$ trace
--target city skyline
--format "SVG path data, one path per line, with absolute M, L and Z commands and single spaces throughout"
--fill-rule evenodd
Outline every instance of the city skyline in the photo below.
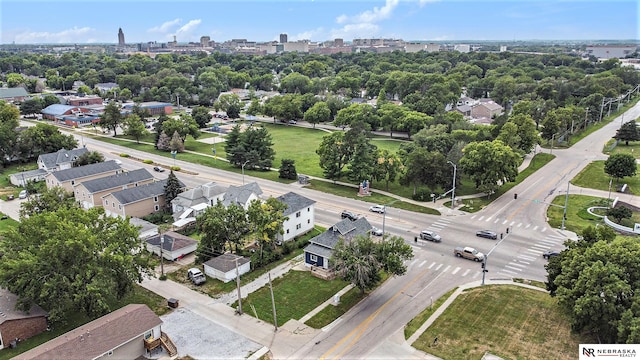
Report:
M 152 0 L 124 1 L 86 1 L 4 0 L 0 6 L 1 12 L 0 43 L 5 44 L 118 43 L 118 28 L 122 28 L 128 44 L 173 41 L 174 37 L 179 43 L 198 42 L 201 36 L 209 36 L 213 41 L 220 42 L 232 39 L 246 39 L 252 41 L 278 41 L 280 33 L 287 33 L 289 41 L 305 40 L 322 41 L 341 38 L 348 42 L 355 38 L 391 38 L 409 41 L 457 41 L 472 40 L 485 41 L 496 40 L 513 41 L 542 40 L 638 40 L 638 2 L 630 0 L 606 1 L 555 1 L 549 0 L 527 1 L 400 0 L 370 1 L 304 0 L 274 1 L 245 0 L 231 2 L 196 0 L 176 2 Z

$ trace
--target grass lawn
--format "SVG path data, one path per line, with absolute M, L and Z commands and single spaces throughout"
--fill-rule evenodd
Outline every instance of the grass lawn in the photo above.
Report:
M 467 291 L 460 295 L 430 327 L 412 345 L 416 348 L 444 359 L 480 359 L 486 351 L 506 359 L 576 359 L 578 352 L 578 344 L 589 343 L 594 339 L 585 339 L 571 333 L 569 320 L 558 307 L 556 299 L 544 292 L 512 286 L 486 286 Z M 439 340 L 434 344 L 435 337 Z
M 457 288 L 454 288 L 446 293 L 435 301 L 435 302 L 424 310 L 414 318 L 408 322 L 404 329 L 405 340 L 412 336 L 428 319 L 433 313 L 436 310 L 450 297 Z
M 518 174 L 515 182 L 506 183 L 498 189 L 496 193 L 490 197 L 485 196 L 478 198 L 466 199 L 462 200 L 465 205 L 460 209 L 469 212 L 477 212 L 486 206 L 498 197 L 505 193 L 518 184 L 525 180 L 529 176 L 536 172 L 539 169 L 556 157 L 546 153 L 537 153 L 532 159 L 528 167 Z M 461 195 L 463 194 L 456 191 L 456 193 Z
M 20 342 L 15 349 L 5 349 L 0 352 L 0 360 L 6 360 L 35 347 L 41 344 L 89 322 L 95 320 L 75 311 L 71 311 L 67 314 L 65 323 L 58 323 L 54 324 L 51 331 L 47 331 L 29 339 Z M 160 316 L 170 311 L 167 305 L 166 299 L 135 284 L 133 291 L 123 299 L 119 301 L 111 301 L 112 309 L 116 310 L 128 304 L 147 304 L 156 314 Z
M 346 286 L 348 282 L 338 279 L 327 281 L 313 276 L 310 271 L 290 271 L 282 277 L 272 280 L 278 324 L 282 325 L 291 319 L 299 319 L 325 301 L 329 299 Z M 252 293 L 242 301 L 243 312 L 266 322 L 273 323 L 271 296 L 269 287 L 266 286 Z M 232 307 L 237 307 L 237 301 Z
M 586 188 L 590 188 L 607 191 L 609 190 L 610 176 L 604 172 L 604 165 L 605 161 L 601 160 L 592 162 L 585 167 L 571 182 L 577 186 Z M 640 189 L 640 176 L 637 175 L 632 177 L 626 177 L 619 180 L 613 179 L 612 186 L 612 196 L 615 197 L 616 189 L 624 184 L 627 184 L 627 188 L 626 192 L 634 194 L 636 192 Z
M 604 223 L 602 219 L 591 215 L 587 211 L 588 207 L 599 206 L 607 206 L 607 199 L 583 195 L 569 195 L 568 202 L 567 218 L 565 221 L 565 229 L 578 233 L 583 229 L 589 226 L 595 226 Z M 553 206 L 549 206 L 547 212 L 548 222 L 551 227 L 556 228 L 560 228 L 562 223 L 562 219 L 564 208 Z M 565 201 L 565 196 L 557 196 L 551 203 L 564 207 Z

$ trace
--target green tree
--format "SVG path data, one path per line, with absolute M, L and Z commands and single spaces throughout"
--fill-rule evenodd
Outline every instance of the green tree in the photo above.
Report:
M 42 111 L 43 107 L 43 103 L 41 99 L 37 98 L 33 98 L 33 99 L 26 100 L 20 104 L 20 113 L 25 116 L 27 116 L 40 113 Z
M 179 119 L 174 118 L 170 118 L 164 121 L 162 124 L 161 130 L 167 134 L 172 134 L 172 135 L 176 132 L 178 133 L 183 144 L 189 134 L 196 140 L 201 134 L 197 124 L 194 119 L 190 115 L 182 114 Z
M 292 72 L 284 77 L 281 81 L 280 85 L 280 89 L 285 93 L 296 94 L 303 94 L 307 92 L 310 84 L 310 79 L 306 76 L 296 72 Z
M 91 164 L 103 162 L 105 160 L 104 156 L 101 152 L 97 151 L 90 151 L 81 155 L 73 162 L 73 166 L 76 167 Z
M 297 178 L 297 173 L 295 165 L 295 160 L 289 159 L 282 159 L 281 161 L 281 165 L 279 169 L 279 178 L 287 179 L 292 180 L 296 180 Z
M 367 290 L 373 288 L 380 279 L 380 270 L 386 271 L 391 275 L 402 275 L 406 273 L 406 267 L 403 262 L 412 258 L 413 254 L 411 246 L 405 243 L 403 239 L 395 236 L 378 243 L 375 242 L 368 236 L 359 235 L 348 241 L 341 239 L 335 247 L 330 261 L 333 265 L 337 275 L 343 279 L 350 282 L 359 289 L 363 293 Z
M 183 152 L 184 150 L 184 143 L 180 135 L 177 131 L 175 131 L 169 142 L 169 150 L 173 152 Z M 174 155 L 176 154 L 171 154 Z
M 316 152 L 320 156 L 319 164 L 323 171 L 324 177 L 331 180 L 336 181 L 341 178 L 343 169 L 350 159 L 349 146 L 345 141 L 343 132 L 334 132 L 324 136 L 322 141 Z
M 170 145 L 171 139 L 163 130 L 160 135 L 156 144 L 156 148 L 159 150 L 170 151 L 171 147 Z
M 19 214 L 21 219 L 30 217 L 30 216 L 45 212 L 54 212 L 61 208 L 66 208 L 77 207 L 79 206 L 75 199 L 73 193 L 65 191 L 63 187 L 44 188 L 37 196 L 32 196 L 20 204 Z
M 19 126 L 19 120 L 20 114 L 17 108 L 2 101 L 0 101 L 0 157 L 4 167 L 7 165 L 9 159 L 13 158 L 16 153 L 16 145 L 18 138 L 18 133 L 16 128 Z
M 559 256 L 552 259 L 547 266 L 548 270 L 548 284 L 559 303 L 570 315 L 572 330 L 597 334 L 599 341 L 603 343 L 623 343 L 636 342 L 640 337 L 640 329 L 638 319 L 640 315 L 640 299 L 636 294 L 640 280 L 640 265 L 636 260 L 640 254 L 640 244 L 635 239 L 624 237 L 607 238 L 590 243 L 580 239 L 577 243 L 566 241 L 567 249 Z
M 145 127 L 143 122 L 138 115 L 134 114 L 125 117 L 122 123 L 122 127 L 124 128 L 124 134 L 133 137 L 139 144 L 140 139 L 145 136 L 149 134 L 149 133 Z
M 118 127 L 122 124 L 123 118 L 121 111 L 118 105 L 114 102 L 110 102 L 105 108 L 104 113 L 101 115 L 99 124 L 103 127 L 113 131 L 114 133 L 114 137 L 116 136 L 116 132 Z
M 234 94 L 221 94 L 213 106 L 216 111 L 225 111 L 229 118 L 236 119 L 234 118 L 239 118 L 240 111 L 242 107 L 241 101 L 238 95 Z
M 171 170 L 167 178 L 167 181 L 164 188 L 165 204 L 166 202 L 167 211 L 170 212 L 172 206 L 171 202 L 183 191 L 184 187 L 172 170 Z
M 607 216 L 613 217 L 616 221 L 617 223 L 621 223 L 623 219 L 627 219 L 632 217 L 633 214 L 631 209 L 628 208 L 624 206 L 616 206 L 618 207 L 611 208 L 607 210 Z
M 0 285 L 18 295 L 18 308 L 27 310 L 36 303 L 49 311 L 49 320 L 55 322 L 64 320 L 63 315 L 71 311 L 83 313 L 91 317 L 103 315 L 112 310 L 109 304 L 124 297 L 132 289 L 134 284 L 141 282 L 145 273 L 150 274 L 148 258 L 139 239 L 139 229 L 124 218 L 106 216 L 103 208 L 99 207 L 86 210 L 76 207 L 63 207 L 54 211 L 31 215 L 22 219 L 17 228 L 4 233 L 0 249 L 6 260 L 0 261 Z
M 609 156 L 609 158 L 605 161 L 604 165 L 604 169 L 605 173 L 613 177 L 618 181 L 624 177 L 629 176 L 635 176 L 637 171 L 637 165 L 636 160 L 634 156 L 630 154 L 617 153 Z
M 263 256 L 263 250 L 265 246 L 275 247 L 275 241 L 278 235 L 283 235 L 283 224 L 288 218 L 283 215 L 284 211 L 288 206 L 275 198 L 271 197 L 264 202 L 258 199 L 252 200 L 247 209 L 247 218 L 251 232 L 258 242 L 260 249 L 260 260 Z
M 495 192 L 499 186 L 499 183 L 514 181 L 518 173 L 517 168 L 522 159 L 508 146 L 499 140 L 494 140 L 493 142 L 487 141 L 469 143 L 463 150 L 464 154 L 459 163 L 460 167 L 475 183 L 476 188 L 480 191 L 487 193 L 489 196 Z
M 209 112 L 208 108 L 201 106 L 197 106 L 199 107 L 194 108 L 192 114 L 192 116 L 195 121 L 198 125 L 199 128 L 205 128 L 209 122 L 210 122 L 213 117 Z
M 373 179 L 377 181 L 385 181 L 385 188 L 388 192 L 390 182 L 394 182 L 400 173 L 403 167 L 402 163 L 398 155 L 386 149 L 381 150 L 377 149 L 377 157 L 373 171 Z
M 22 159 L 28 160 L 36 158 L 41 154 L 46 153 L 52 153 L 62 149 L 74 149 L 79 145 L 72 134 L 63 134 L 55 125 L 39 123 L 34 126 L 29 127 L 19 133 L 15 146 Z
M 636 121 L 632 120 L 625 123 L 616 131 L 614 138 L 620 141 L 624 141 L 627 146 L 629 145 L 629 141 L 636 141 L 640 140 L 640 132 L 638 131 L 638 127 Z
M 207 208 L 197 219 L 196 226 L 202 234 L 201 240 L 198 245 L 197 254 L 198 261 L 204 262 L 215 256 L 221 255 L 228 249 L 237 253 L 241 240 L 247 233 L 248 229 L 248 225 L 246 212 L 243 207 L 237 204 L 230 204 L 227 208 L 219 200 L 215 205 Z
M 331 119 L 331 112 L 328 106 L 325 102 L 317 102 L 310 108 L 304 113 L 304 120 L 312 124 L 314 128 L 317 123 L 329 122 Z

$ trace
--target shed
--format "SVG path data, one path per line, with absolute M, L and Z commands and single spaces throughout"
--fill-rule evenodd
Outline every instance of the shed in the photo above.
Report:
M 237 262 L 237 272 L 242 275 L 250 271 L 250 259 L 240 256 L 228 253 L 212 258 L 203 264 L 205 274 L 209 276 L 217 279 L 226 283 L 236 278 L 236 260 Z
M 146 242 L 146 247 L 148 251 L 160 256 L 161 237 L 165 237 L 162 248 L 162 257 L 168 260 L 173 261 L 196 251 L 198 243 L 198 241 L 187 236 L 171 231 L 169 231 L 161 235 L 160 234 L 150 237 Z

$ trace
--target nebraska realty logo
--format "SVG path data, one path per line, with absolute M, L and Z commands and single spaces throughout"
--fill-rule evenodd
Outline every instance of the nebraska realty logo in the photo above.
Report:
M 580 353 L 579 358 L 581 360 L 599 358 L 637 358 L 640 353 L 640 344 L 580 344 L 579 349 Z

